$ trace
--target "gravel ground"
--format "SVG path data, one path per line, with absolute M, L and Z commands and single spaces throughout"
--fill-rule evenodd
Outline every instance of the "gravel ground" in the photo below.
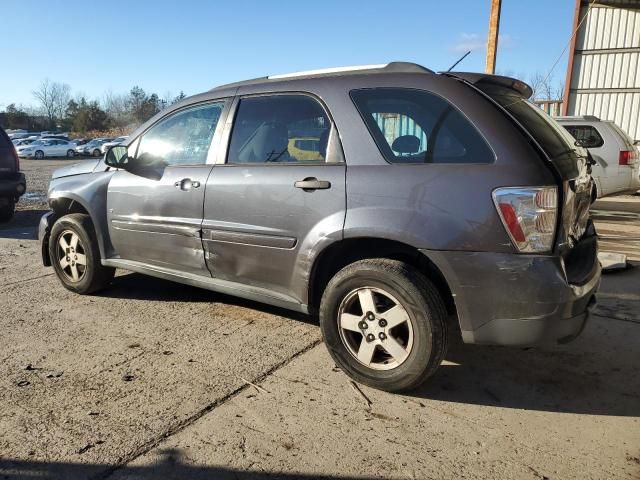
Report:
M 47 203 L 34 195 L 20 202 L 16 219 L 0 229 L 0 478 L 121 479 L 405 478 L 640 479 L 640 365 L 637 360 L 640 331 L 640 267 L 604 277 L 596 314 L 579 339 L 568 345 L 527 350 L 453 345 L 441 370 L 425 387 L 405 395 L 393 395 L 355 386 L 329 361 L 315 319 L 182 285 L 122 272 L 111 288 L 95 296 L 75 296 L 61 287 L 51 270 L 41 266 L 34 226 Z M 624 207 L 613 198 L 596 206 L 596 221 L 607 228 L 606 246 L 639 255 L 640 202 Z M 23 161 L 30 193 L 44 195 L 51 170 L 70 161 Z

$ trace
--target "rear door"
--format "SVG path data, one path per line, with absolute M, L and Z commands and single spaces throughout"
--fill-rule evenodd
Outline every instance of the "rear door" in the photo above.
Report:
M 229 122 L 224 135 L 230 135 L 228 153 L 214 168 L 207 184 L 204 212 L 203 233 L 207 262 L 213 277 L 266 289 L 303 302 L 306 291 L 305 278 L 311 266 L 312 252 L 320 243 L 342 236 L 346 208 L 345 187 L 345 166 L 337 132 L 326 110 L 316 98 L 305 94 L 274 94 L 240 97 L 236 102 L 233 124 Z M 311 150 L 296 149 L 295 142 L 301 138 L 312 140 L 304 146 Z
M 150 160 L 160 158 L 166 166 L 138 175 L 119 169 L 110 180 L 107 196 L 107 213 L 110 237 L 119 258 L 177 271 L 200 275 L 210 276 L 205 263 L 201 237 L 201 228 L 206 181 L 212 168 L 221 116 L 225 111 L 226 101 L 215 101 L 195 105 L 173 112 L 156 123 L 129 146 L 129 155 L 134 156 L 138 165 L 143 165 Z
M 55 155 L 58 156 L 66 156 L 68 148 L 68 146 L 67 148 L 68 142 L 65 141 L 60 139 L 56 139 L 55 141 L 54 139 L 55 151 Z

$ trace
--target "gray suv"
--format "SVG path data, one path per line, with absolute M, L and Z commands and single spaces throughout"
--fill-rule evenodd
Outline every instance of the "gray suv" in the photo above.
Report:
M 117 267 L 299 311 L 318 314 L 325 342 L 335 362 L 356 381 L 392 392 L 416 387 L 436 371 L 445 355 L 451 334 L 461 335 L 463 342 L 520 346 L 574 339 L 583 329 L 600 280 L 596 235 L 589 216 L 592 186 L 586 151 L 549 117 L 526 100 L 531 94 L 530 86 L 510 78 L 469 73 L 438 74 L 415 64 L 395 62 L 388 65 L 281 75 L 225 85 L 184 100 L 155 116 L 130 136 L 125 145 L 112 147 L 103 158 L 55 171 L 49 190 L 50 212 L 41 219 L 40 234 L 44 264 L 52 265 L 65 288 L 84 295 L 108 287 Z

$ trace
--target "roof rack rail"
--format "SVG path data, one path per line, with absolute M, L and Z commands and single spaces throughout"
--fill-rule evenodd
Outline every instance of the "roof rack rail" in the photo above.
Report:
M 273 80 L 283 80 L 307 77 L 322 76 L 324 75 L 329 76 L 342 73 L 346 74 L 363 72 L 380 73 L 425 73 L 434 74 L 435 72 L 418 64 L 409 62 L 392 62 L 385 64 L 365 65 L 345 67 L 337 67 L 281 74 L 230 83 L 218 86 L 209 91 L 213 91 L 255 84 L 264 83 Z
M 381 70 L 391 72 L 399 72 L 435 73 L 431 70 L 416 63 L 406 62 L 392 62 L 385 64 L 359 65 L 354 66 L 336 67 L 327 68 L 296 72 L 284 74 L 270 75 L 266 79 L 283 79 L 319 75 L 323 75 L 346 72 L 355 72 L 369 70 Z

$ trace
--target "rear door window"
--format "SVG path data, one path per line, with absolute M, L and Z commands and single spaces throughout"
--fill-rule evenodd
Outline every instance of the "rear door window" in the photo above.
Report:
M 596 128 L 590 125 L 569 125 L 561 124 L 584 148 L 597 148 L 604 145 L 604 140 Z
M 295 95 L 276 95 L 247 97 L 240 100 L 231 136 L 227 163 L 232 164 L 273 163 L 293 163 L 324 162 L 328 160 L 327 149 L 332 124 L 320 103 L 310 96 L 299 94 Z
M 450 103 L 441 97 L 423 90 L 385 88 L 353 90 L 351 96 L 376 143 L 388 162 L 393 163 L 492 163 L 496 157 L 482 136 L 466 117 Z

